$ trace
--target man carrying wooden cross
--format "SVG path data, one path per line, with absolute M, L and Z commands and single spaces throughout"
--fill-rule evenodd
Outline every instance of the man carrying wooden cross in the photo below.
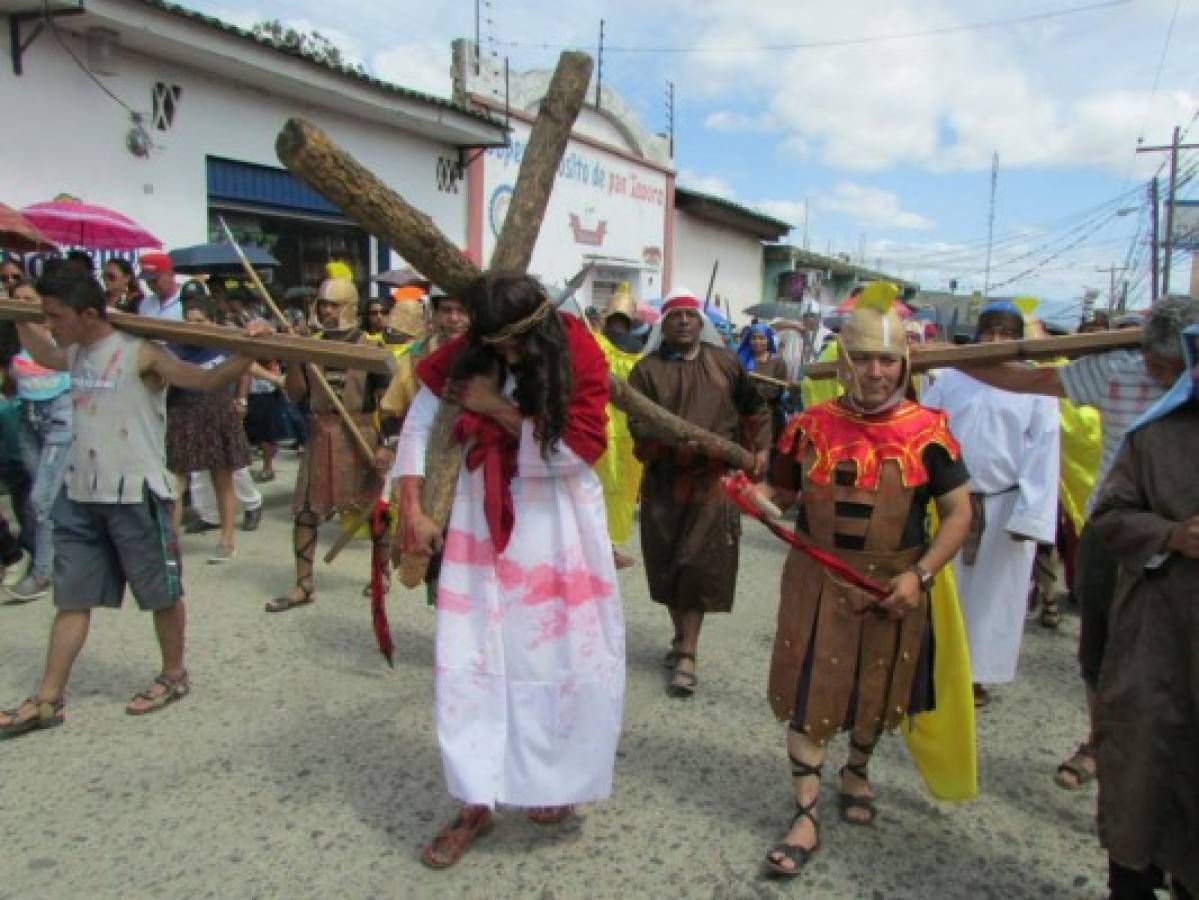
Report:
M 165 386 L 210 392 L 242 375 L 253 361 L 247 356 L 232 356 L 210 370 L 182 362 L 159 344 L 118 331 L 106 320 L 105 295 L 92 277 L 62 270 L 39 281 L 44 313 L 54 340 L 35 325 L 18 324 L 22 344 L 39 365 L 70 372 L 75 435 L 69 450 L 64 490 L 53 507 L 55 555 L 54 600 L 56 610 L 44 673 L 38 692 L 13 709 L 0 713 L 0 739 L 63 724 L 65 692 L 71 669 L 87 637 L 93 608 L 120 608 L 127 584 L 142 609 L 153 612 L 163 667 L 146 690 L 136 695 L 125 708 L 130 715 L 152 713 L 188 695 L 190 684 L 184 664 L 185 613 L 179 551 L 170 516 L 174 482 L 165 469 Z M 244 331 L 252 336 L 270 332 L 266 323 L 251 323 Z
M 483 275 L 462 293 L 472 321 L 468 337 L 455 339 L 420 362 L 415 369 L 422 386 L 408 410 L 398 449 L 396 467 L 406 552 L 428 556 L 440 550 L 443 556 L 438 584 L 435 659 L 436 729 L 449 792 L 464 806 L 421 853 L 422 862 L 436 869 L 455 864 L 474 839 L 492 828 L 491 809 L 498 803 L 526 808 L 535 823 L 549 825 L 568 817 L 576 804 L 607 798 L 611 791 L 614 758 L 620 731 L 624 682 L 624 626 L 600 483 L 592 467 L 605 450 L 608 377 L 605 359 L 585 324 L 555 311 L 541 284 L 526 275 Z M 446 535 L 420 502 L 431 432 L 443 403 L 461 406 L 452 433 L 464 453 Z
M 286 390 L 295 404 L 308 397 L 311 409 L 308 444 L 298 473 L 292 504 L 296 580 L 290 592 L 266 602 L 266 612 L 283 612 L 315 602 L 314 561 L 319 525 L 337 512 L 370 509 L 382 490 L 384 473 L 389 469 L 393 458 L 374 424 L 373 413 L 388 382 L 380 376 L 359 371 L 347 371 L 331 385 L 349 414 L 349 418 L 368 443 L 380 444 L 373 460 L 368 460 L 349 432 L 349 425 L 334 408 L 331 398 L 312 390 L 307 366 L 291 365 L 287 371 Z M 360 343 L 360 331 L 356 326 L 358 295 L 347 269 L 321 283 L 315 305 L 317 336 L 324 340 Z M 377 543 L 386 544 L 385 533 L 372 537 Z M 378 548 L 386 558 L 386 546 Z

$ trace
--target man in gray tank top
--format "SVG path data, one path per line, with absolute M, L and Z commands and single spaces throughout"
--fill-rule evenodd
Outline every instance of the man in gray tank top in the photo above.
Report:
M 185 614 L 179 552 L 170 514 L 174 487 L 166 472 L 164 446 L 166 385 L 209 392 L 244 374 L 253 360 L 236 355 L 210 370 L 182 362 L 162 346 L 115 330 L 105 317 L 105 296 L 95 281 L 61 268 L 49 272 L 37 285 L 51 338 L 42 328 L 27 324 L 17 325 L 22 344 L 39 365 L 70 372 L 75 434 L 67 458 L 65 485 L 53 508 L 55 558 L 54 599 L 56 610 L 44 674 L 38 692 L 14 709 L 0 712 L 0 739 L 63 724 L 64 696 L 71 669 L 86 639 L 92 608 L 119 608 L 127 585 L 141 608 L 153 612 L 162 658 L 161 673 L 125 707 L 132 716 L 154 712 L 187 695 L 190 686 L 184 663 Z M 245 328 L 250 335 L 270 334 L 270 327 L 261 321 Z

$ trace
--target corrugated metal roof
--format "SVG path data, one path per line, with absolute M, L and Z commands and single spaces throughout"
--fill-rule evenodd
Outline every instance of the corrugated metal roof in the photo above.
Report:
M 302 60 L 326 70 L 368 85 L 382 92 L 424 104 L 452 111 L 490 125 L 502 128 L 502 123 L 479 109 L 457 103 L 451 100 L 424 93 L 381 80 L 352 68 L 332 65 L 295 47 L 284 45 L 223 20 L 166 0 L 138 0 L 145 6 L 185 18 L 233 36 Z

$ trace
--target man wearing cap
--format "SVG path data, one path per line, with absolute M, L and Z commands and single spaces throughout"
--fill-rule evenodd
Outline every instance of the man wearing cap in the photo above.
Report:
M 365 460 L 342 419 L 324 393 L 309 383 L 308 366 L 290 365 L 286 375 L 286 392 L 295 404 L 308 397 L 311 411 L 307 449 L 301 461 L 292 502 L 296 582 L 290 592 L 266 602 L 266 612 L 282 612 L 315 602 L 314 563 L 319 525 L 337 513 L 351 510 L 369 511 L 382 492 L 384 474 L 390 467 L 393 457 L 373 419 L 380 396 L 388 385 L 383 377 L 360 371 L 324 371 L 325 377 L 367 442 L 378 447 L 374 460 Z M 314 306 L 314 336 L 324 340 L 359 343 L 362 339 L 357 323 L 358 294 L 347 266 L 335 263 L 330 265 L 333 276 L 321 283 Z M 297 333 L 310 334 L 308 325 L 296 328 Z
M 705 613 L 731 612 L 735 592 L 741 527 L 737 511 L 723 491 L 720 480 L 729 470 L 725 463 L 705 457 L 696 447 L 673 447 L 657 440 L 657 435 L 635 416 L 628 416 L 636 454 L 645 466 L 642 484 L 641 543 L 652 600 L 667 607 L 675 630 L 666 663 L 673 669 L 669 692 L 679 697 L 691 696 L 697 687 L 696 660 L 700 632 Z M 727 350 L 694 294 L 679 287 L 663 302 L 662 317 L 650 333 L 645 355 L 630 371 L 629 384 L 659 405 L 690 422 L 731 441 L 743 441 L 756 458 L 755 479 L 763 476 L 772 435 L 767 407 L 735 355 Z
M 934 701 L 929 593 L 936 573 L 952 558 L 966 536 L 971 516 L 967 473 L 944 413 L 927 409 L 905 399 L 910 363 L 903 323 L 892 307 L 897 291 L 894 285 L 879 282 L 865 288 L 841 331 L 838 377 L 845 389 L 843 397 L 811 406 L 790 421 L 780 439 L 772 479 L 774 500 L 784 509 L 799 498 L 797 530 L 807 544 L 831 559 L 818 559 L 792 548 L 783 569 L 777 625 L 768 685 L 768 700 L 777 718 L 790 722 L 787 739 L 797 811 L 785 838 L 767 852 L 766 865 L 778 876 L 795 877 L 820 845 L 817 808 L 828 742 L 843 730 L 850 733 L 849 759 L 841 770 L 838 796 L 841 819 L 851 826 L 871 825 L 877 817 L 868 772 L 870 757 L 884 730 L 896 728 L 905 717 L 933 709 Z M 934 500 L 941 518 L 940 528 L 931 536 L 926 527 L 927 506 Z M 875 591 L 850 582 L 849 573 L 874 583 Z
M 970 536 L 953 563 L 967 631 L 976 704 L 983 705 L 990 698 L 984 686 L 1014 681 L 1027 608 L 1028 585 L 1038 544 L 1053 545 L 1056 536 L 1060 419 L 1056 403 L 1051 398 L 1015 395 L 986 386 L 962 371 L 950 370 L 942 372 L 922 396 L 924 406 L 945 411 L 971 476 L 970 489 L 974 513 Z M 1021 311 L 1008 300 L 986 304 L 979 315 L 975 343 L 1021 340 L 1025 334 L 1025 322 Z
M 173 262 L 168 254 L 156 251 L 142 254 L 139 259 L 140 277 L 150 289 L 150 293 L 143 297 L 136 311 L 140 315 L 180 321 L 184 319 L 180 289 L 176 282 Z

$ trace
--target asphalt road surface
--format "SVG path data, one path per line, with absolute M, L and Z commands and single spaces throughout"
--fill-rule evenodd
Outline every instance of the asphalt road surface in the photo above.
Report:
M 566 897 L 1045 898 L 1094 898 L 1104 895 L 1105 861 L 1094 834 L 1094 788 L 1066 793 L 1051 782 L 1055 766 L 1084 734 L 1083 696 L 1074 661 L 1078 620 L 1068 613 L 1056 633 L 1029 622 L 1017 684 L 1000 688 L 979 718 L 981 796 L 962 806 L 936 802 L 924 790 L 899 737 L 883 739 L 871 770 L 881 812 L 874 828 L 845 826 L 836 815 L 834 774 L 844 760 L 844 738 L 835 744 L 825 775 L 822 848 L 799 880 L 781 884 L 762 874 L 763 853 L 784 834 L 794 809 L 780 723 L 775 723 L 763 696 L 784 547 L 755 523 L 746 522 L 737 603 L 732 615 L 710 617 L 700 646 L 698 695 L 686 701 L 667 697 L 661 660 L 671 634 L 665 611 L 650 602 L 641 565 L 621 573 L 628 637 L 628 692 L 613 797 L 560 826 L 536 827 L 514 809 L 450 871 L 427 871 L 416 854 L 456 807 L 445 793 L 431 720 L 432 612 L 421 592 L 394 588 L 388 603 L 397 647 L 396 667 L 389 669 L 374 646 L 363 588 L 369 557 L 366 541 L 354 542 L 331 567 L 318 564 L 319 603 L 279 615 L 265 615 L 262 602 L 291 584 L 289 497 L 296 462 L 285 454 L 259 532 L 238 535 L 237 558 L 223 567 L 204 564 L 213 535 L 184 536 L 192 694 L 182 703 L 145 718 L 127 717 L 122 705 L 158 672 L 151 618 L 128 603 L 120 613 L 98 612 L 72 680 L 66 727 L 0 743 L 0 898 L 199 898 Z M 0 705 L 12 705 L 36 687 L 52 610 L 49 599 L 0 607 Z M 318 557 L 337 533 L 325 526 Z

